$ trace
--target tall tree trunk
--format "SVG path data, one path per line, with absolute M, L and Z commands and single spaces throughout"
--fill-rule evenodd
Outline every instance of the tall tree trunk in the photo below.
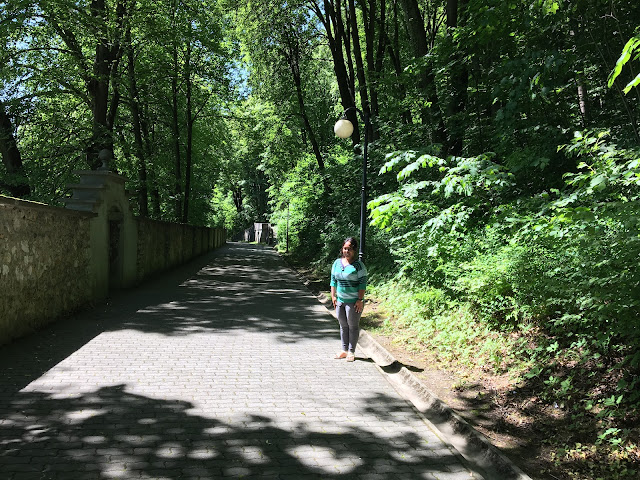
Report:
M 86 148 L 86 160 L 89 166 L 94 169 L 100 167 L 99 153 L 103 150 L 107 150 L 109 155 L 113 155 L 113 126 L 116 116 L 119 103 L 119 94 L 117 88 L 117 84 L 119 77 L 118 66 L 122 53 L 120 37 L 110 38 L 108 25 L 111 21 L 105 0 L 92 0 L 89 9 L 89 14 L 92 18 L 95 31 L 91 30 L 88 34 L 96 37 L 95 54 L 91 71 L 87 68 L 89 62 L 73 32 L 60 23 L 59 13 L 52 4 L 42 3 L 42 9 L 43 15 L 63 41 L 67 50 L 73 57 L 84 81 L 88 96 L 88 103 L 92 113 L 92 133 Z M 123 0 L 119 0 L 116 6 L 115 19 L 116 25 L 115 32 L 124 32 L 123 23 L 126 12 L 126 6 Z M 110 86 L 113 86 L 113 95 L 110 101 Z
M 422 109 L 421 114 L 423 124 L 431 124 L 435 125 L 435 129 L 433 133 L 435 143 L 446 145 L 447 134 L 436 92 L 435 76 L 431 68 L 425 65 L 418 81 L 418 86 L 424 94 L 430 106 Z M 415 59 L 419 60 L 424 59 L 429 52 L 429 44 L 424 23 L 424 19 L 419 7 L 417 0 L 401 0 L 401 5 L 404 11 L 413 53 Z
M 448 153 L 455 156 L 461 156 L 463 151 L 464 127 L 464 119 L 461 118 L 466 108 L 468 96 L 467 92 L 468 88 L 468 68 L 464 65 L 460 50 L 460 46 L 456 44 L 454 37 L 455 31 L 458 26 L 459 18 L 462 18 L 466 9 L 467 0 L 447 0 L 447 33 L 450 37 L 451 43 L 454 50 L 451 72 L 451 82 L 452 96 L 447 107 L 449 127 L 447 131 L 449 135 L 448 142 Z
M 24 175 L 22 158 L 15 139 L 13 125 L 2 100 L 0 98 L 0 152 L 3 163 L 9 175 L 9 181 L 0 183 L 0 187 L 6 188 L 13 197 L 25 197 L 31 193 L 30 187 Z
M 327 177 L 324 173 L 325 169 L 325 165 L 318 141 L 307 114 L 303 94 L 299 69 L 295 68 L 295 73 L 292 66 L 292 72 L 296 89 L 299 105 L 300 113 L 302 117 L 304 128 L 308 135 L 322 178 L 323 185 L 326 193 L 329 194 L 331 191 L 331 186 Z
M 355 4 L 354 0 L 348 0 L 349 10 L 349 15 L 350 27 L 353 45 L 353 56 L 355 57 L 356 67 L 356 73 L 358 81 L 358 94 L 359 92 L 361 106 L 366 118 L 371 118 L 371 111 L 368 92 L 367 81 L 365 74 L 364 65 L 359 37 L 359 32 Z M 368 131 L 368 138 L 372 138 L 372 132 Z M 363 3 L 363 13 L 366 12 L 366 5 Z
M 366 1 L 362 3 L 363 21 L 365 28 L 367 70 L 369 74 L 368 82 L 370 105 L 369 115 L 375 119 L 379 114 L 378 81 L 382 72 L 384 57 L 384 53 L 387 41 L 386 28 L 386 0 L 380 0 L 379 17 L 377 15 L 377 5 L 376 0 L 368 0 L 368 10 Z M 375 121 L 371 123 L 371 128 L 369 132 L 369 137 L 373 140 L 378 139 L 378 134 Z M 376 25 L 378 25 L 377 40 L 376 44 Z
M 352 142 L 359 143 L 360 139 L 360 135 L 355 107 L 355 98 L 352 91 L 343 52 L 343 40 L 341 32 L 344 32 L 344 26 L 337 19 L 333 3 L 329 0 L 323 0 L 324 9 L 321 9 L 317 4 L 313 3 L 312 7 L 318 18 L 325 28 L 326 34 L 333 60 L 333 65 L 342 105 L 347 117 L 354 126 L 354 131 L 352 135 Z M 339 8 L 339 2 L 336 8 Z
M 293 52 L 286 53 L 296 90 L 299 108 L 305 130 L 307 134 L 313 150 L 320 171 L 323 172 L 325 168 L 324 160 L 314 131 L 306 111 L 305 103 L 302 88 L 298 61 L 294 57 Z
M 373 76 L 369 81 L 371 104 L 371 112 L 374 117 L 379 116 L 378 82 L 382 72 L 384 59 L 384 53 L 386 46 L 387 39 L 386 30 L 386 0 L 380 0 L 380 13 L 377 23 L 375 20 L 375 11 L 376 0 L 370 0 L 370 24 L 369 33 L 367 41 L 368 49 L 368 60 L 369 70 L 373 72 Z M 377 47 L 375 53 L 373 51 L 373 44 L 375 41 L 375 24 L 378 23 L 378 38 Z M 377 132 L 372 138 L 377 138 Z
M 241 187 L 237 185 L 233 185 L 231 188 L 232 196 L 233 201 L 236 208 L 237 213 L 241 212 L 243 208 L 243 194 L 242 189 Z
M 405 100 L 407 93 L 407 88 L 402 79 L 403 70 L 400 58 L 399 33 L 399 25 L 397 7 L 397 1 L 393 0 L 393 7 L 394 16 L 393 21 L 393 41 L 389 36 L 385 29 L 386 44 L 386 48 L 393 67 L 398 86 L 398 97 L 400 101 Z M 405 124 L 410 125 L 413 123 L 413 119 L 411 110 L 407 109 L 402 112 L 401 116 Z
M 110 75 L 111 94 L 107 114 L 107 120 L 106 125 L 108 133 L 108 139 L 109 143 L 106 148 L 113 154 L 113 132 L 121 99 L 120 84 L 119 64 L 121 59 L 122 53 L 123 52 L 119 51 L 112 64 Z
M 192 110 L 192 89 L 191 66 L 191 50 L 192 52 L 191 38 L 187 38 L 187 42 L 185 60 L 186 103 L 187 134 L 186 153 L 185 183 L 184 196 L 184 208 L 182 218 L 182 223 L 188 223 L 191 185 L 192 151 L 193 153 L 193 134 L 194 116 Z
M 105 0 L 93 0 L 90 7 L 90 12 L 96 23 L 98 30 L 98 40 L 93 67 L 93 72 L 88 82 L 87 88 L 91 101 L 93 120 L 91 143 L 87 153 L 87 161 L 92 168 L 98 168 L 101 164 L 98 158 L 99 151 L 106 150 L 113 154 L 113 144 L 112 131 L 119 101 L 119 95 L 116 87 L 110 102 L 110 82 L 117 82 L 118 72 L 118 62 L 121 55 L 120 43 L 119 39 L 110 39 L 108 33 L 109 16 L 107 10 Z M 118 1 L 116 8 L 116 20 L 121 29 L 124 15 L 126 10 L 123 1 Z
M 352 96 L 355 101 L 356 70 L 353 63 L 352 51 L 351 22 L 351 12 L 348 7 L 349 6 L 341 1 L 343 0 L 335 0 L 336 5 L 334 10 L 335 16 L 334 23 L 336 31 L 336 35 L 339 35 L 342 40 L 344 48 L 346 65 L 348 73 L 349 87 Z M 343 12 L 346 19 L 346 23 L 343 19 Z
M 296 91 L 299 112 L 302 120 L 304 137 L 310 142 L 320 173 L 325 191 L 327 194 L 332 191 L 328 179 L 324 174 L 325 168 L 325 164 L 318 140 L 307 113 L 300 69 L 301 56 L 300 39 L 292 30 L 288 25 L 283 25 L 281 33 L 282 47 L 279 51 L 288 65 Z M 256 181 L 256 188 L 260 188 L 262 181 Z
M 578 78 L 577 83 L 577 88 L 578 104 L 582 122 L 582 127 L 585 128 L 588 124 L 589 120 L 589 116 L 588 97 L 587 88 L 582 78 Z
M 175 218 L 180 219 L 182 215 L 182 184 L 181 161 L 181 149 L 180 134 L 179 113 L 178 90 L 178 47 L 174 44 L 173 57 L 174 69 L 173 69 L 171 82 L 172 100 L 172 124 L 173 132 L 175 176 L 174 191 L 174 198 Z
M 143 143 L 142 123 L 139 102 L 139 96 L 135 71 L 135 66 L 133 46 L 131 39 L 130 27 L 128 27 L 126 33 L 128 68 L 130 88 L 130 106 L 132 115 L 136 157 L 138 160 L 138 180 L 139 184 L 138 191 L 138 198 L 139 214 L 143 217 L 148 217 L 149 213 L 148 208 L 148 198 L 147 173 L 145 149 Z
M 109 132 L 107 125 L 107 117 L 110 70 L 109 47 L 106 29 L 107 19 L 105 0 L 93 0 L 91 4 L 91 13 L 100 30 L 93 68 L 93 74 L 89 82 L 88 89 L 92 103 L 92 111 L 93 119 L 91 144 L 87 156 L 87 160 L 92 169 L 98 168 L 101 164 L 98 159 L 98 153 L 102 150 L 110 147 Z
M 153 157 L 154 159 L 155 132 L 152 125 L 150 129 L 150 122 L 146 119 L 150 118 L 149 109 L 149 105 L 145 101 L 141 114 L 141 127 L 145 149 L 145 156 L 147 168 L 148 183 L 151 187 L 150 193 L 151 215 L 153 219 L 161 219 L 160 202 L 161 204 L 156 172 L 154 170 L 154 166 Z

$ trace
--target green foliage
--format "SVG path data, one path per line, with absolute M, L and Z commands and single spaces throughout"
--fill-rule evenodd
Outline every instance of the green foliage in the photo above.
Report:
M 448 274 L 444 259 L 465 258 L 472 246 L 462 241 L 466 233 L 482 218 L 488 213 L 499 200 L 500 194 L 512 185 L 512 175 L 501 166 L 493 162 L 490 154 L 469 158 L 452 157 L 445 159 L 412 151 L 391 154 L 381 170 L 381 175 L 398 169 L 397 179 L 401 185 L 396 192 L 381 195 L 370 202 L 372 225 L 390 232 L 394 235 L 391 241 L 394 248 L 393 252 L 400 262 L 402 271 L 418 281 L 437 286 Z
M 183 219 L 177 207 L 184 202 L 187 152 L 191 152 L 190 223 L 206 223 L 212 189 L 222 155 L 220 110 L 229 99 L 225 91 L 228 82 L 226 68 L 230 51 L 223 40 L 225 21 L 218 1 L 172 2 L 151 0 L 140 2 L 103 2 L 104 9 L 90 7 L 89 3 L 68 1 L 10 2 L 7 19 L 0 22 L 0 41 L 4 47 L 0 56 L 0 98 L 10 109 L 18 144 L 29 180 L 33 199 L 55 204 L 68 194 L 65 186 L 76 181 L 73 171 L 95 167 L 88 156 L 97 142 L 113 148 L 115 158 L 112 167 L 128 177 L 132 207 L 135 212 L 143 212 L 142 194 L 149 206 L 148 216 L 166 219 Z M 98 75 L 100 61 L 108 62 L 111 68 L 108 77 Z M 95 93 L 104 90 L 104 104 L 101 110 Z M 176 81 L 175 104 L 172 89 L 172 80 Z M 191 118 L 187 118 L 187 104 L 191 106 Z M 138 109 L 134 116 L 134 96 Z
M 491 325 L 504 329 L 519 326 L 521 321 L 528 320 L 530 312 L 534 307 L 530 304 L 522 301 L 529 291 L 521 291 L 522 287 L 528 290 L 529 277 L 521 278 L 519 269 L 528 262 L 533 252 L 525 247 L 516 245 L 507 245 L 499 246 L 488 243 L 482 247 L 496 247 L 497 251 L 480 252 L 468 262 L 459 263 L 457 278 L 453 287 L 460 298 L 466 299 L 482 319 Z
M 434 288 L 428 288 L 428 289 L 416 291 L 413 295 L 415 300 L 419 303 L 421 312 L 422 315 L 427 318 L 432 318 L 442 314 L 450 305 L 450 301 L 446 293 L 442 290 Z
M 564 332 L 601 338 L 603 349 L 615 338 L 621 338 L 638 348 L 640 337 L 635 326 L 635 312 L 639 305 L 640 278 L 634 259 L 640 256 L 640 239 L 638 231 L 638 190 L 640 175 L 638 154 L 604 142 L 606 134 L 577 134 L 573 143 L 562 148 L 568 155 L 579 157 L 578 172 L 565 175 L 566 189 L 553 191 L 554 200 L 547 194 L 514 204 L 500 204 L 501 193 L 514 184 L 512 175 L 485 156 L 469 159 L 444 159 L 409 152 L 393 155 L 382 170 L 383 174 L 399 167 L 398 180 L 403 182 L 396 193 L 382 195 L 371 202 L 373 225 L 393 231 L 397 236 L 392 240 L 404 274 L 418 281 L 441 288 L 470 303 L 486 321 L 502 327 L 508 323 L 512 328 L 524 321 L 540 322 L 552 334 L 562 336 Z M 426 170 L 419 182 L 408 181 L 421 173 Z
M 226 192 L 217 186 L 211 199 L 211 207 L 207 224 L 225 228 L 228 233 L 238 232 L 246 226 L 249 220 L 242 215 L 242 212 L 238 212 L 233 202 L 231 192 Z
M 289 248 L 294 251 L 296 256 L 303 258 L 317 258 L 321 245 L 319 241 L 321 237 L 327 217 L 327 205 L 322 177 L 318 175 L 314 168 L 315 158 L 310 154 L 306 154 L 299 162 L 293 170 L 289 172 L 278 190 L 274 188 L 270 189 L 271 203 L 277 205 L 272 216 L 272 222 L 277 225 L 279 249 L 283 250 L 286 245 L 287 222 L 289 234 Z
M 464 230 L 475 215 L 481 215 L 485 206 L 484 201 L 495 202 L 499 194 L 512 184 L 512 174 L 505 171 L 503 167 L 493 162 L 491 153 L 469 158 L 452 157 L 444 159 L 428 154 L 420 154 L 414 151 L 405 151 L 388 155 L 389 159 L 380 171 L 380 175 L 400 167 L 397 179 L 401 184 L 400 189 L 393 193 L 382 195 L 369 202 L 368 206 L 372 211 L 372 225 L 396 231 L 401 231 L 412 227 L 410 218 L 414 218 L 414 213 L 429 210 L 429 199 L 435 205 L 444 203 L 438 199 L 461 199 L 457 206 L 444 214 L 439 212 L 427 221 L 432 235 L 451 231 Z M 419 180 L 413 181 L 417 171 L 421 172 L 426 169 L 430 170 Z M 403 218 L 397 218 L 400 212 L 407 213 Z
M 394 317 L 394 323 L 406 329 L 404 340 L 415 348 L 435 351 L 439 360 L 445 362 L 454 360 L 465 365 L 481 365 L 488 370 L 502 372 L 509 368 L 517 370 L 521 368 L 514 357 L 505 357 L 504 353 L 514 348 L 514 339 L 508 336 L 498 335 L 484 324 L 476 319 L 472 311 L 463 304 L 456 302 L 441 289 L 421 286 L 409 281 L 392 280 L 376 284 L 373 290 L 374 295 L 383 302 L 385 311 Z
M 629 444 L 630 431 L 621 427 L 622 419 L 640 406 L 640 395 L 636 393 L 640 369 L 640 331 L 637 325 L 637 312 L 640 307 L 640 271 L 636 265 L 640 254 L 640 151 L 616 147 L 607 131 L 576 132 L 572 141 L 557 150 L 577 167 L 564 175 L 564 186 L 526 197 L 509 195 L 522 179 L 504 167 L 494 165 L 491 155 L 467 159 L 444 159 L 412 151 L 390 155 L 380 175 L 395 173 L 400 187 L 371 201 L 373 225 L 393 233 L 393 251 L 400 266 L 400 276 L 414 288 L 413 303 L 388 296 L 387 302 L 398 303 L 398 315 L 412 319 L 406 323 L 426 346 L 469 359 L 469 344 L 488 355 L 487 364 L 501 365 L 490 358 L 502 347 L 513 353 L 509 369 L 522 372 L 522 380 L 534 384 L 541 398 L 577 415 L 589 414 L 600 421 L 601 429 L 593 441 L 617 449 Z M 467 321 L 479 324 L 484 333 L 480 337 L 467 331 L 464 342 L 452 329 L 460 319 L 442 314 L 441 308 L 432 307 L 433 291 L 442 292 L 450 309 L 466 312 Z M 496 335 L 507 335 L 522 339 L 522 347 L 495 343 Z M 591 383 L 610 376 L 620 378 L 614 390 Z M 421 312 L 419 298 L 427 307 Z
M 614 70 L 611 73 L 608 80 L 608 86 L 612 87 L 616 79 L 621 73 L 624 66 L 631 61 L 640 59 L 640 36 L 633 36 L 625 45 L 619 58 L 616 63 Z M 630 90 L 640 84 L 640 72 L 625 86 L 623 90 L 625 94 L 628 94 Z

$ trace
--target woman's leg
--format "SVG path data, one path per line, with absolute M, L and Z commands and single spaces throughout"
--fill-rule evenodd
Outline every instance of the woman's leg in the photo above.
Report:
M 340 334 L 342 346 L 342 351 L 347 353 L 350 338 L 349 335 L 349 327 L 347 317 L 346 309 L 346 305 L 342 303 L 338 303 L 336 306 L 336 315 L 338 319 L 340 326 Z
M 346 317 L 346 328 L 348 332 L 347 343 L 349 353 L 355 353 L 355 351 L 359 337 L 359 324 L 362 312 L 356 312 L 355 304 L 344 304 Z M 341 330 L 343 328 L 341 322 Z

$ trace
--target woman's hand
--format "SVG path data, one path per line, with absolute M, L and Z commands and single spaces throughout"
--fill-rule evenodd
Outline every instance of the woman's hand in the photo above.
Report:
M 362 313 L 363 311 L 364 305 L 364 301 L 362 300 L 357 300 L 355 304 L 355 311 L 358 313 Z
M 337 298 L 334 296 L 332 296 L 332 303 L 334 308 L 336 308 Z

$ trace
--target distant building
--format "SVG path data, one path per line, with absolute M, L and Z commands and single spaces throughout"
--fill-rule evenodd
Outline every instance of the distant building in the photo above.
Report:
M 255 223 L 249 228 L 245 230 L 243 238 L 245 242 L 252 242 L 263 243 L 273 245 L 275 242 L 275 232 L 273 227 L 269 223 L 259 222 L 260 223 Z

